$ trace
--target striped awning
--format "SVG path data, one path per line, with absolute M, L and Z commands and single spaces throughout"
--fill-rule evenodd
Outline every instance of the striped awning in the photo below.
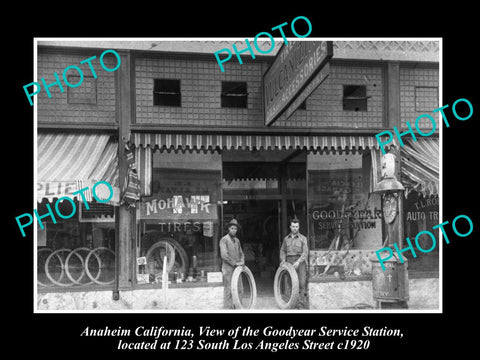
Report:
M 140 196 L 151 196 L 152 176 L 152 151 L 150 146 L 145 147 L 135 147 L 135 163 L 137 171 L 137 174 L 140 185 Z
M 118 143 L 109 135 L 102 134 L 40 133 L 37 138 L 37 200 L 41 201 L 45 198 L 49 200 L 66 196 L 79 198 L 80 194 L 72 195 L 72 193 L 85 187 L 89 188 L 84 194 L 87 201 L 92 201 L 92 186 L 99 181 L 106 181 L 111 185 L 114 191 L 114 196 L 109 203 L 118 203 L 119 195 L 119 179 L 117 154 L 118 150 Z M 102 197 L 99 190 L 98 197 Z
M 258 150 L 263 149 L 303 149 L 319 151 L 332 150 L 379 148 L 378 142 L 374 136 L 333 136 L 327 135 L 323 136 L 303 135 L 231 135 L 219 134 L 215 135 L 203 134 L 170 134 L 132 133 L 131 142 L 137 147 L 149 147 L 153 149 L 157 147 L 161 149 L 195 149 L 199 150 L 216 149 L 254 149 Z
M 438 195 L 439 187 L 439 138 L 434 138 L 422 139 L 420 138 L 415 141 L 408 139 L 405 144 L 401 149 L 402 157 L 402 182 L 407 189 L 414 190 L 426 196 L 434 195 Z

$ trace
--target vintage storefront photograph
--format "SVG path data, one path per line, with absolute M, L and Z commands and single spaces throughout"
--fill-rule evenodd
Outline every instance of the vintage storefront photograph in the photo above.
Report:
M 196 312 L 363 312 L 367 311 L 440 312 L 442 269 L 440 245 L 428 253 L 402 252 L 381 264 L 375 251 L 395 244 L 401 249 L 420 232 L 440 223 L 440 126 L 432 132 L 432 123 L 423 117 L 417 125 L 429 137 L 404 133 L 423 114 L 431 114 L 440 125 L 442 116 L 431 111 L 440 107 L 441 39 L 293 39 L 286 44 L 280 39 L 251 42 L 251 49 L 236 56 L 234 49 L 247 49 L 246 40 L 230 39 L 60 39 L 36 38 L 36 82 L 43 86 L 33 100 L 36 119 L 36 189 L 38 214 L 71 214 L 72 202 L 58 199 L 71 196 L 76 211 L 72 217 L 42 217 L 43 228 L 36 223 L 35 246 L 35 307 L 37 312 L 179 311 Z M 382 151 L 375 134 L 396 128 L 405 134 Z M 100 202 L 92 188 L 99 180 L 110 184 L 114 194 L 108 201 Z M 228 48 L 234 55 L 221 69 L 215 52 Z M 418 241 L 423 248 L 430 249 L 432 238 L 423 234 Z M 431 232 L 439 239 L 438 228 Z

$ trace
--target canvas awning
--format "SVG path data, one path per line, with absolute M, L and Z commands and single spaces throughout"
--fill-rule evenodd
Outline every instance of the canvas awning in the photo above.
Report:
M 327 135 L 323 136 L 305 135 L 234 135 L 216 134 L 212 135 L 206 134 L 175 134 L 133 133 L 131 137 L 131 142 L 137 147 L 147 147 L 165 149 L 212 149 L 246 149 L 250 150 L 254 149 L 258 150 L 265 149 L 304 149 L 318 151 L 356 149 L 379 148 L 378 142 L 374 136 L 339 136 Z
M 112 136 L 104 134 L 54 133 L 39 133 L 37 137 L 37 201 L 41 202 L 44 198 L 50 200 L 66 196 L 79 198 L 80 194 L 72 195 L 72 193 L 85 187 L 89 188 L 84 194 L 87 201 L 92 201 L 92 195 L 91 190 L 94 184 L 100 181 L 106 181 L 111 185 L 114 191 L 114 196 L 109 203 L 118 204 L 120 195 L 119 186 L 118 157 L 117 159 L 118 143 Z M 99 192 L 99 198 L 103 198 Z
M 414 141 L 411 139 L 406 140 L 404 147 L 401 148 L 402 160 L 402 176 L 401 181 L 408 190 L 414 190 L 420 193 L 424 196 L 438 195 L 439 189 L 439 138 L 420 139 Z
M 405 188 L 405 195 L 408 196 L 409 192 L 414 191 L 426 196 L 438 195 L 439 189 L 439 138 L 418 139 L 414 142 L 412 139 L 404 140 L 404 146 L 400 148 L 401 154 L 401 179 L 399 179 Z M 382 154 L 380 150 L 373 148 L 370 154 L 365 154 L 364 158 L 368 158 L 368 167 L 371 167 L 370 192 L 374 192 L 378 183 L 381 179 L 381 158 Z
M 356 135 L 352 136 L 341 136 L 327 135 L 323 136 L 305 135 L 274 135 L 270 134 L 258 135 L 236 135 L 214 134 L 176 134 L 154 133 L 138 133 L 132 133 L 130 140 L 135 147 L 136 166 L 141 186 L 141 196 L 150 196 L 152 179 L 152 154 L 155 149 L 206 150 L 222 149 L 245 150 L 254 150 L 305 149 L 311 151 L 353 150 L 368 149 L 380 151 L 377 139 L 373 136 Z

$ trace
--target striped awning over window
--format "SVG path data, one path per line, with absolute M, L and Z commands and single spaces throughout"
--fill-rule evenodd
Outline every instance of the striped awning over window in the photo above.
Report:
M 434 195 L 438 195 L 439 187 L 439 138 L 433 138 L 423 139 L 419 138 L 415 142 L 411 139 L 406 140 L 404 147 L 401 148 L 402 160 L 402 182 L 407 189 L 414 190 L 426 196 Z
M 137 171 L 138 180 L 140 184 L 140 196 L 151 196 L 152 176 L 152 151 L 150 146 L 145 147 L 135 147 L 135 163 Z
M 152 154 L 156 149 L 205 150 L 223 149 L 268 150 L 291 149 L 303 149 L 321 152 L 335 150 L 365 149 L 378 150 L 379 146 L 375 136 L 342 136 L 284 135 L 250 135 L 198 134 L 166 134 L 144 133 L 132 133 L 131 142 L 135 147 L 136 166 L 141 186 L 141 196 L 150 196 L 152 180 Z
M 49 200 L 66 196 L 79 198 L 80 194 L 72 195 L 72 193 L 86 187 L 90 188 L 84 194 L 87 201 L 92 201 L 92 186 L 99 181 L 106 181 L 111 185 L 115 194 L 109 203 L 117 205 L 119 198 L 119 180 L 117 151 L 118 143 L 110 135 L 100 134 L 91 134 L 39 133 L 37 139 L 37 201 L 41 201 L 45 198 Z M 97 192 L 97 196 L 102 199 L 101 191 Z M 105 199 L 109 196 L 107 192 Z
M 227 149 L 295 149 L 295 148 L 319 151 L 332 150 L 379 148 L 378 142 L 374 136 L 327 136 L 299 135 L 231 135 L 219 134 L 215 135 L 201 134 L 163 134 L 141 133 L 133 133 L 131 137 L 131 142 L 137 147 L 143 147 L 173 149 Z

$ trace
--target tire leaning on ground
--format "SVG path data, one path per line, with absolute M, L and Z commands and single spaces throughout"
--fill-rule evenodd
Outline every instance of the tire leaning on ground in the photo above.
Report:
M 257 293 L 256 284 L 252 273 L 250 269 L 246 266 L 242 267 L 243 266 L 237 266 L 234 270 L 232 275 L 231 286 L 232 298 L 235 308 L 242 309 L 247 309 L 254 308 L 257 300 Z M 251 290 L 250 293 L 250 298 L 247 306 L 244 306 L 241 301 L 238 291 L 238 285 L 243 272 L 246 276 Z
M 299 280 L 298 275 L 293 265 L 287 262 L 280 265 L 276 272 L 274 280 L 274 295 L 277 305 L 282 309 L 289 309 L 293 308 L 296 304 L 298 300 L 299 294 Z M 290 277 L 292 285 L 291 294 L 290 298 L 287 303 L 283 300 L 281 292 L 281 282 L 285 272 Z

